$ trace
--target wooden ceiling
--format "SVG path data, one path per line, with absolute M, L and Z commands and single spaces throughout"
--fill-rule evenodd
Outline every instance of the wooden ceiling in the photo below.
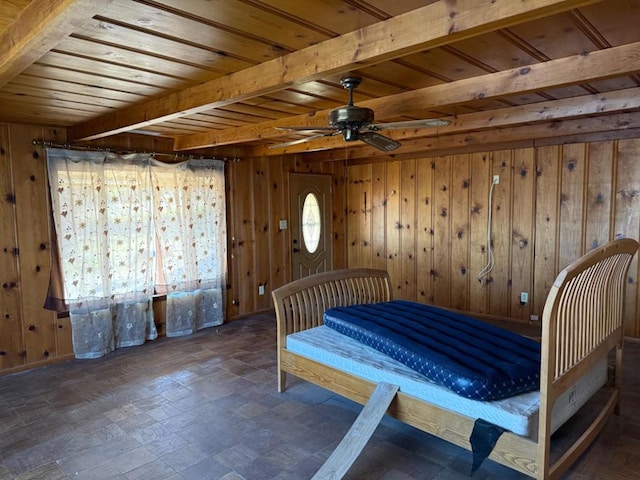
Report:
M 640 123 L 640 0 L 421 0 L 12 0 L 0 2 L 0 121 L 67 127 L 70 142 L 108 137 L 121 132 L 136 132 L 173 137 L 176 151 L 210 148 L 217 152 L 233 151 L 240 156 L 319 151 L 324 158 L 354 158 L 384 154 L 359 142 L 346 143 L 339 135 L 283 148 L 267 148 L 305 135 L 275 129 L 279 126 L 326 127 L 328 112 L 347 103 L 347 92 L 340 86 L 340 77 L 353 74 L 364 79 L 355 96 L 356 104 L 374 109 L 377 123 L 426 118 L 445 118 L 452 123 L 445 127 L 395 130 L 385 134 L 403 143 L 398 153 L 501 141 L 510 142 L 606 132 L 637 134 Z

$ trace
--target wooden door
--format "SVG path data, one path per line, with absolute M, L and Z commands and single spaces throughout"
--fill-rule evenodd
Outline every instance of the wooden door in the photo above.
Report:
M 292 276 L 293 280 L 332 269 L 331 194 L 332 179 L 330 175 L 308 174 L 299 174 L 291 173 L 290 177 L 291 191 L 291 206 Z

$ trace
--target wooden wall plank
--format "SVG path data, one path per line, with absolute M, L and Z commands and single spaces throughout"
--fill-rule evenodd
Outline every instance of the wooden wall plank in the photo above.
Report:
M 358 197 L 358 216 L 359 220 L 358 225 L 358 244 L 360 263 L 363 267 L 371 267 L 372 263 L 372 254 L 373 250 L 371 245 L 372 231 L 371 212 L 372 214 L 371 203 L 372 196 L 371 191 L 371 178 L 372 172 L 371 165 L 362 165 L 359 170 Z
M 470 204 L 469 209 L 470 215 L 469 228 L 469 307 L 471 311 L 483 313 L 488 311 L 489 306 L 488 299 L 488 286 L 477 277 L 487 265 L 487 225 L 489 214 L 489 195 L 491 184 L 493 180 L 491 172 L 492 162 L 492 153 L 476 153 L 471 155 L 470 168 Z
M 614 141 L 595 142 L 588 145 L 588 173 L 586 198 L 585 246 L 587 251 L 605 243 L 611 239 L 611 212 L 613 208 L 613 192 L 612 183 L 614 154 L 613 156 Z
M 401 163 L 401 185 L 400 189 L 401 203 L 400 221 L 401 261 L 401 288 L 399 294 L 399 298 L 416 301 L 416 267 L 415 263 L 416 249 L 416 164 L 415 159 L 411 159 Z
M 16 205 L 15 190 L 14 191 L 9 127 L 5 125 L 0 125 L 0 370 L 16 367 L 26 362 L 23 336 L 21 303 L 18 267 L 18 255 Z
M 50 235 L 46 162 L 41 148 L 31 145 L 32 140 L 43 138 L 43 130 L 38 127 L 23 127 L 12 133 L 12 157 L 16 204 L 16 214 L 20 227 L 18 233 L 20 289 L 21 294 L 26 363 L 41 362 L 57 357 L 56 332 L 56 317 L 54 313 L 43 308 L 47 293 L 51 266 Z M 34 212 L 44 212 L 35 216 Z
M 433 296 L 435 304 L 447 307 L 451 307 L 451 290 L 450 286 L 451 276 L 450 266 L 451 248 L 451 168 L 452 158 L 448 156 L 434 158 L 434 210 L 433 263 Z
M 360 166 L 350 166 L 348 170 L 347 195 L 348 204 L 347 215 L 347 241 L 348 263 L 349 268 L 357 268 L 362 265 L 362 261 L 360 257 L 361 250 L 359 247 L 360 238 L 359 217 L 360 195 L 359 181 L 360 181 Z
M 561 203 L 560 220 L 562 227 L 560 231 L 559 246 L 559 268 L 562 269 L 578 258 L 583 252 L 583 226 L 585 201 L 584 203 L 585 189 L 584 184 L 587 172 L 586 157 L 586 144 L 580 144 L 564 145 L 562 150 L 561 193 Z
M 500 315 L 509 315 L 510 298 L 511 294 L 511 243 L 512 191 L 513 186 L 512 173 L 513 168 L 512 151 L 502 150 L 493 153 L 492 175 L 499 175 L 499 183 L 494 189 L 492 203 L 492 231 L 493 253 L 495 260 L 494 268 L 488 278 L 489 284 L 489 303 L 491 312 Z
M 512 219 L 511 291 L 511 305 L 510 316 L 526 320 L 530 319 L 530 300 L 523 304 L 520 299 L 521 292 L 525 292 L 533 299 L 533 249 L 535 209 L 535 182 L 536 178 L 535 159 L 535 153 L 532 148 L 514 150 L 513 190 L 512 203 L 513 212 Z
M 255 245 L 270 245 L 270 215 L 269 182 L 268 159 L 264 157 L 254 159 L 252 163 L 253 185 L 251 195 L 254 207 L 252 223 L 253 223 Z M 252 288 L 256 295 L 255 308 L 258 312 L 272 307 L 271 292 L 271 287 L 269 283 L 272 249 L 268 247 L 268 251 L 253 256 L 254 260 L 254 284 L 247 287 Z M 264 295 L 259 295 L 259 285 L 264 286 Z
M 469 306 L 470 284 L 469 263 L 470 223 L 470 157 L 467 153 L 452 157 L 451 206 L 451 306 L 457 309 L 468 310 Z
M 238 315 L 244 315 L 256 311 L 255 290 L 257 293 L 257 286 L 254 268 L 254 256 L 257 252 L 254 234 L 254 206 L 252 194 L 246 194 L 253 191 L 253 160 L 242 160 L 233 164 L 233 174 L 230 187 L 230 200 L 229 211 L 232 221 L 232 258 L 235 271 L 232 275 L 233 300 L 237 309 L 234 313 Z
M 289 199 L 288 170 L 285 159 L 280 157 L 269 158 L 268 173 L 269 198 L 267 199 L 269 207 L 269 238 L 270 262 L 268 274 L 269 278 L 266 293 L 272 303 L 270 291 L 285 284 L 290 277 L 290 246 L 288 233 L 290 228 L 289 219 Z M 280 220 L 288 220 L 287 229 L 280 230 Z
M 386 239 L 385 230 L 386 220 L 385 215 L 386 211 L 385 207 L 386 189 L 386 165 L 383 163 L 372 164 L 371 177 L 371 236 L 372 258 L 371 267 L 379 269 L 386 269 Z
M 396 298 L 401 294 L 401 280 L 402 276 L 401 263 L 401 239 L 399 226 L 400 224 L 400 202 L 401 162 L 394 161 L 387 164 L 386 174 L 386 195 L 385 210 L 386 224 L 385 228 L 386 232 L 386 248 L 387 270 L 390 276 L 393 297 Z
M 640 169 L 638 165 L 638 155 L 640 151 L 640 139 L 618 140 L 616 156 L 617 156 L 617 167 L 615 211 L 614 216 L 615 220 L 614 227 L 615 237 L 630 237 L 638 240 L 640 236 Z M 638 261 L 640 254 L 636 254 L 636 259 L 632 264 L 629 270 L 626 295 L 625 310 L 625 325 L 624 330 L 626 335 L 640 337 L 640 320 L 637 315 L 640 309 L 638 295 Z
M 347 170 L 344 162 L 330 162 L 331 170 L 326 173 L 331 173 L 334 179 L 332 196 L 333 200 L 333 234 L 334 238 L 333 249 L 333 269 L 347 268 L 346 226 L 345 215 L 347 207 L 346 187 L 347 183 Z
M 416 209 L 417 220 L 416 229 L 416 272 L 417 278 L 416 282 L 417 300 L 422 303 L 433 303 L 433 277 L 431 273 L 433 268 L 433 166 L 430 159 L 421 158 L 417 160 L 416 189 L 417 202 Z
M 536 315 L 541 320 L 546 298 L 558 272 L 557 246 L 559 217 L 559 189 L 562 163 L 560 146 L 547 146 L 537 149 L 536 168 L 537 173 L 536 190 L 535 249 L 533 287 L 534 294 L 531 306 L 531 314 Z

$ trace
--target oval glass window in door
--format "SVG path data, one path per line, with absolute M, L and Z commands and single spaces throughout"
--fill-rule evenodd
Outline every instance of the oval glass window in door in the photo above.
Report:
M 305 198 L 302 210 L 302 230 L 304 245 L 309 253 L 314 253 L 317 249 L 319 245 L 321 232 L 321 217 L 319 205 L 317 197 L 314 193 L 308 193 Z

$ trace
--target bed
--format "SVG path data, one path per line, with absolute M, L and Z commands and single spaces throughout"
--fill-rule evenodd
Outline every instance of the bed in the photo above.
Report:
M 488 458 L 533 478 L 543 479 L 558 478 L 580 456 L 596 437 L 612 413 L 619 413 L 623 343 L 623 306 L 629 266 L 639 244 L 633 239 L 619 239 L 594 249 L 564 269 L 556 278 L 547 297 L 541 321 L 540 390 L 536 392 L 537 412 L 535 432 L 523 433 L 504 432 L 491 451 Z M 393 300 L 388 272 L 371 269 L 347 269 L 323 273 L 300 279 L 273 291 L 277 323 L 278 391 L 284 391 L 288 373 L 365 405 L 378 384 L 376 378 L 365 373 L 354 373 L 338 365 L 323 361 L 320 357 L 295 352 L 288 348 L 287 340 L 300 332 L 313 331 L 322 326 L 324 312 L 332 307 L 387 302 Z M 604 395 L 600 411 L 577 439 L 565 448 L 562 454 L 551 459 L 551 434 L 558 425 L 552 425 L 555 403 L 572 394 L 571 389 L 604 362 L 609 378 L 606 386 L 598 389 L 598 395 Z M 463 414 L 421 399 L 400 387 L 386 413 L 428 433 L 470 450 L 470 437 L 477 419 L 473 413 Z M 494 317 L 474 315 L 492 322 Z M 322 341 L 317 349 L 322 350 Z

